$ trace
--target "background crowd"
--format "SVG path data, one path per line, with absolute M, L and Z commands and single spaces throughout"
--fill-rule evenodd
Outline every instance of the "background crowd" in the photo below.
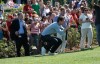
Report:
M 99 17 L 98 19 L 100 13 L 99 12 L 100 7 L 97 5 L 95 5 L 93 0 L 92 1 L 92 6 L 93 4 L 94 8 L 89 8 L 88 4 L 86 0 L 73 0 L 68 4 L 60 5 L 60 2 L 58 2 L 54 5 L 56 6 L 52 6 L 50 1 L 48 1 L 45 5 L 43 1 L 44 0 L 28 0 L 26 4 L 23 6 L 23 10 L 21 11 L 16 11 L 16 12 L 12 14 L 9 13 L 5 16 L 7 16 L 6 20 L 4 22 L 4 18 L 3 13 L 5 13 L 1 5 L 0 12 L 0 40 L 3 40 L 1 39 L 6 38 L 6 42 L 8 45 L 9 47 L 9 41 L 14 41 L 16 45 L 17 55 L 18 56 L 20 56 L 20 52 L 21 46 L 23 46 L 25 51 L 25 56 L 29 56 L 31 52 L 32 48 L 36 47 L 38 51 L 39 54 L 41 50 L 42 45 L 43 46 L 44 46 L 44 42 L 46 42 L 45 45 L 58 45 L 59 46 L 55 46 L 57 47 L 53 49 L 53 53 L 56 52 L 65 52 L 66 42 L 67 44 L 67 38 L 68 30 L 69 28 L 73 28 L 80 33 L 81 36 L 80 41 L 80 48 L 81 50 L 85 49 L 85 45 L 86 37 L 87 35 L 87 48 L 91 48 L 91 46 L 93 38 L 93 31 L 92 24 L 94 24 L 95 23 L 97 31 L 97 37 L 99 45 L 100 46 L 99 26 L 100 22 L 99 21 Z M 49 34 L 51 35 L 55 37 L 57 37 L 63 41 L 60 43 L 54 43 L 53 44 L 54 40 L 52 42 L 52 44 L 49 44 L 47 43 L 48 41 L 44 41 L 43 36 L 46 31 L 48 33 L 52 31 L 52 33 L 53 34 Z M 55 23 L 58 23 L 60 31 L 61 30 L 66 29 L 63 35 L 57 30 L 55 29 L 50 29 L 52 27 L 49 26 Z M 62 25 L 60 22 L 60 21 L 64 21 Z M 45 30 L 47 29 L 51 31 L 48 31 Z M 55 33 L 53 30 L 57 31 Z M 51 38 L 49 41 L 51 40 L 52 40 Z M 60 46 L 61 44 L 61 48 Z M 47 47 L 49 46 L 45 46 Z M 52 46 L 51 48 L 53 48 Z M 100 5 L 100 2 L 99 3 Z M 60 49 L 57 49 L 58 48 Z

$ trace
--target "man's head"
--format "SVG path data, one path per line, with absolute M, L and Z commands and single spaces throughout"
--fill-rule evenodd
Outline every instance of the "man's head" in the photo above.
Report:
M 14 17 L 10 14 L 8 14 L 7 18 L 10 22 L 13 18 Z
M 29 4 L 31 4 L 31 0 L 27 0 L 27 4 L 31 5 Z
M 66 12 L 65 8 L 63 7 L 61 7 L 60 11 L 60 15 L 64 16 Z
M 57 20 L 57 22 L 59 25 L 63 25 L 64 23 L 64 16 L 59 16 Z
M 85 7 L 84 9 L 84 13 L 87 14 L 89 10 L 89 9 Z
M 21 20 L 23 20 L 24 16 L 25 15 L 21 12 L 18 13 L 18 18 Z
M 68 3 L 67 5 L 66 3 L 64 6 L 65 9 L 68 9 L 69 7 Z

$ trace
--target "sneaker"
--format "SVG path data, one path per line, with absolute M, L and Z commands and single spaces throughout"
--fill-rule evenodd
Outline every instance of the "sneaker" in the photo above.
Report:
M 54 53 L 48 52 L 49 55 L 57 55 L 59 53 Z
M 32 49 L 37 49 L 36 46 L 32 46 Z

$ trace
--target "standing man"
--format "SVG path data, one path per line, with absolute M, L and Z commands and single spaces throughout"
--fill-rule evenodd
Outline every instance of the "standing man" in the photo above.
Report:
M 57 22 L 52 23 L 45 28 L 41 34 L 41 38 L 43 42 L 47 42 L 47 44 L 42 43 L 45 45 L 43 45 L 46 50 L 50 52 L 50 54 L 54 54 L 54 53 L 57 49 L 62 43 L 62 40 L 61 39 L 57 37 L 51 36 L 53 34 L 57 34 L 57 33 L 61 35 L 65 35 L 64 34 L 68 28 L 65 28 L 65 30 L 62 26 L 64 23 L 64 18 L 65 17 L 62 16 L 58 17 Z
M 69 18 L 66 12 L 66 9 L 63 7 L 61 7 L 59 16 L 64 16 L 65 18 L 64 17 L 64 22 L 62 26 L 65 28 L 68 27 L 69 28 L 70 27 L 69 22 Z M 62 40 L 63 38 L 63 42 L 61 46 L 61 52 L 65 52 L 65 49 L 67 41 L 67 37 L 68 31 L 66 29 L 65 35 L 61 36 L 63 37 Z M 57 20 L 58 16 L 56 16 L 53 21 L 54 22 Z M 59 38 L 59 34 L 57 34 L 58 36 Z
M 18 19 L 14 19 L 12 22 L 11 27 L 11 35 L 13 36 L 11 36 L 15 42 L 16 43 L 17 55 L 19 58 L 21 54 L 20 52 L 21 46 L 23 46 L 25 51 L 25 56 L 29 56 L 29 46 L 27 38 L 27 33 L 25 25 L 25 21 L 23 19 L 23 14 L 24 13 L 20 12 L 18 14 Z
M 95 5 L 94 0 L 92 0 L 92 6 L 94 7 L 95 11 L 95 23 L 97 34 L 97 40 L 100 47 L 100 2 L 99 0 L 97 5 L 96 3 Z

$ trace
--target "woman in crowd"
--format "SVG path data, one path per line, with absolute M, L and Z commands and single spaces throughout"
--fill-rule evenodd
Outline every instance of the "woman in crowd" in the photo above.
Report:
M 40 25 L 41 23 L 41 33 L 43 31 L 45 27 L 47 27 L 50 23 L 48 21 L 48 17 L 46 16 L 42 16 L 42 19 Z
M 85 44 L 86 36 L 88 37 L 87 48 L 91 48 L 92 41 L 93 37 L 92 24 L 91 26 L 93 16 L 91 12 L 90 12 L 88 8 L 84 8 L 83 13 L 82 12 L 79 18 L 79 20 L 82 24 L 81 29 L 81 35 L 80 48 L 83 50 L 85 48 Z
M 33 14 L 33 20 L 30 27 L 31 31 L 31 34 L 32 38 L 30 39 L 33 39 L 33 46 L 36 46 L 37 47 L 39 43 L 39 39 L 40 29 L 40 23 L 39 16 L 37 14 Z

